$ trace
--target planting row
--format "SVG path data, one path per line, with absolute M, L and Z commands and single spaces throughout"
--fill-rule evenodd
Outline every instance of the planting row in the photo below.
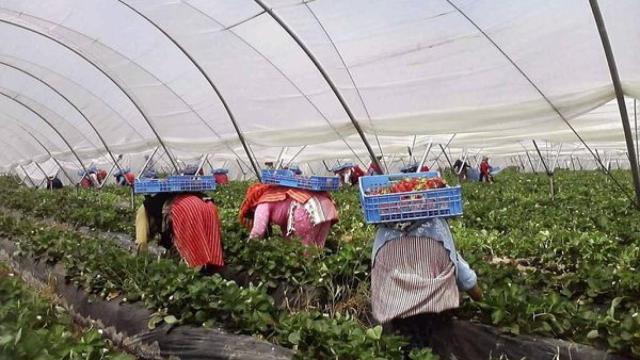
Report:
M 98 331 L 94 329 L 82 329 L 75 327 L 69 314 L 61 306 L 55 305 L 46 293 L 38 294 L 31 289 L 2 263 L 0 263 L 0 316 L 0 358 L 7 359 L 49 359 L 53 360 L 66 359 L 107 360 L 134 360 L 131 356 L 116 352 L 102 339 Z
M 129 302 L 141 302 L 156 314 L 149 320 L 149 326 L 153 327 L 163 322 L 171 324 L 194 324 L 208 327 L 221 326 L 231 331 L 259 336 L 280 345 L 296 349 L 299 358 L 332 358 L 351 359 L 358 358 L 373 359 L 382 357 L 401 358 L 405 341 L 401 338 L 382 334 L 382 327 L 364 328 L 346 315 L 337 314 L 332 316 L 316 311 L 290 313 L 278 310 L 262 286 L 243 288 L 217 275 L 210 277 L 202 277 L 181 263 L 164 259 L 154 259 L 149 256 L 134 256 L 112 243 L 83 237 L 72 231 L 41 228 L 29 221 L 15 218 L 2 213 L 0 217 L 0 235 L 10 238 L 18 245 L 19 255 L 31 256 L 51 263 L 61 263 L 70 279 L 84 290 L 107 298 L 121 295 Z M 432 356 L 427 349 L 413 352 L 412 357 L 416 359 L 428 359 Z
M 458 316 L 498 326 L 514 333 L 528 333 L 567 339 L 613 350 L 623 354 L 640 354 L 639 277 L 636 267 L 640 259 L 640 225 L 637 221 L 637 211 L 629 207 L 627 198 L 617 193 L 600 173 L 557 173 L 556 178 L 558 193 L 554 199 L 549 199 L 547 177 L 503 172 L 496 185 L 464 184 L 465 216 L 451 223 L 458 247 L 477 272 L 486 297 L 478 304 L 466 300 Z M 283 281 L 295 286 L 311 285 L 323 290 L 319 305 L 325 310 L 345 309 L 366 319 L 370 265 L 370 247 L 374 228 L 364 224 L 355 191 L 339 191 L 333 195 L 339 207 L 340 221 L 329 236 L 326 249 L 308 257 L 303 256 L 300 246 L 276 237 L 264 242 L 246 242 L 247 231 L 237 223 L 237 211 L 247 184 L 236 183 L 218 190 L 213 195 L 220 209 L 227 264 L 251 274 L 252 281 L 270 286 Z M 112 231 L 131 231 L 131 210 L 127 208 L 128 194 L 121 189 L 111 189 L 99 193 L 70 191 L 55 193 L 36 192 L 14 186 L 5 181 L 2 201 L 7 206 Z M 55 214 L 55 205 L 69 204 Z M 618 173 L 621 178 L 628 174 Z

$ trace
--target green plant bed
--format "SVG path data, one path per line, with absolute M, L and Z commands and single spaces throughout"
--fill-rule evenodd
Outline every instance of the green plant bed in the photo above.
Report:
M 156 259 L 146 256 L 134 256 L 110 242 L 99 241 L 79 236 L 72 232 L 40 228 L 29 222 L 0 214 L 0 235 L 11 237 L 16 242 L 20 253 L 51 263 L 59 263 L 63 265 L 70 280 L 90 293 L 105 297 L 120 295 L 130 302 L 140 301 L 155 313 L 148 323 L 151 328 L 163 323 L 174 324 L 191 324 L 208 327 L 221 326 L 237 333 L 257 335 L 280 345 L 296 349 L 299 358 L 324 358 L 337 357 L 343 359 L 401 358 L 401 347 L 406 343 L 402 338 L 381 334 L 381 327 L 366 328 L 344 315 L 330 316 L 317 311 L 301 312 L 289 314 L 274 307 L 272 299 L 267 295 L 263 286 L 243 288 L 218 276 L 202 277 L 182 264 L 163 259 Z M 418 358 L 429 359 L 432 355 L 426 350 L 413 353 Z
M 109 344 L 102 339 L 98 331 L 94 329 L 81 329 L 74 324 L 70 315 L 61 307 L 52 302 L 51 294 L 39 294 L 30 288 L 20 279 L 11 272 L 4 264 L 0 262 L 0 359 L 48 359 L 57 360 L 61 359 L 112 360 L 133 360 L 134 357 L 114 351 Z
M 464 183 L 463 188 L 465 215 L 451 224 L 458 248 L 476 270 L 486 295 L 482 303 L 465 302 L 459 316 L 497 326 L 512 333 L 533 334 L 560 338 L 593 345 L 627 355 L 640 355 L 640 295 L 638 265 L 640 261 L 640 223 L 637 219 L 638 213 L 602 173 L 594 172 L 556 172 L 556 198 L 549 198 L 549 183 L 546 175 L 524 174 L 505 171 L 499 175 L 497 184 Z M 239 225 L 236 216 L 248 183 L 233 183 L 212 193 L 220 209 L 225 245 L 225 258 L 230 267 L 252 273 L 250 281 L 268 288 L 282 282 L 301 287 L 312 286 L 321 290 L 320 303 L 326 313 L 342 308 L 354 315 L 362 314 L 352 306 L 366 306 L 369 280 L 371 242 L 375 229 L 363 223 L 356 191 L 349 189 L 334 193 L 341 220 L 332 230 L 327 242 L 327 249 L 306 257 L 302 256 L 303 249 L 297 244 L 276 237 L 260 242 L 246 242 L 247 231 Z M 10 190 L 0 192 L 0 199 L 5 205 L 28 211 L 44 198 L 53 197 L 48 206 L 55 204 L 56 196 L 0 183 L 0 188 Z M 117 217 L 118 211 L 97 206 L 95 202 L 80 202 L 57 215 L 61 220 L 77 218 L 79 212 L 111 212 L 105 218 Z M 111 231 L 132 231 L 131 213 L 129 209 L 127 224 L 116 221 L 112 224 L 89 221 L 88 225 Z M 127 196 L 118 189 L 115 195 L 108 191 L 90 195 L 104 198 L 103 203 L 121 203 Z M 613 174 L 629 189 L 631 184 L 628 171 Z

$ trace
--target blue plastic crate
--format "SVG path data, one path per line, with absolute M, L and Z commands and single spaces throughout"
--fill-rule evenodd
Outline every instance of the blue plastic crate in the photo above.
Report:
M 400 170 L 403 173 L 415 173 L 418 167 L 418 164 L 416 163 L 411 163 L 413 164 L 408 164 L 402 167 Z
M 228 169 L 224 168 L 217 168 L 212 170 L 212 174 L 216 175 L 217 174 L 226 174 L 230 171 Z
M 269 184 L 274 184 L 289 187 L 297 188 L 314 191 L 334 191 L 339 189 L 339 177 L 307 176 L 294 175 L 296 174 L 289 170 L 269 170 L 263 169 L 261 175 L 262 179 L 262 183 Z
M 195 192 L 212 191 L 216 189 L 216 183 L 213 176 L 170 176 L 166 179 L 136 179 L 134 183 L 134 193 L 139 194 L 169 193 L 174 192 Z
M 422 173 L 367 176 L 359 178 L 360 194 L 360 199 L 363 209 L 366 223 L 380 223 L 410 221 L 442 217 L 446 218 L 462 215 L 463 211 L 461 186 L 401 193 L 378 195 L 367 195 L 364 191 L 390 187 L 391 182 L 409 178 L 430 178 L 437 177 L 439 173 L 431 171 Z
M 336 173 L 345 169 L 351 168 L 355 166 L 353 163 L 349 162 L 341 164 L 339 164 L 335 165 L 331 170 L 332 172 Z

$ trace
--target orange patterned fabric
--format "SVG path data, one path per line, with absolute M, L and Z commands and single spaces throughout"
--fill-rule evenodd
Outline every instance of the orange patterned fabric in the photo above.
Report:
M 253 185 L 248 188 L 245 198 L 241 206 L 239 214 L 239 219 L 242 224 L 248 228 L 252 227 L 254 211 L 258 204 L 269 202 L 277 202 L 285 200 L 288 197 L 301 204 L 305 204 L 310 198 L 317 194 L 311 191 L 268 184 L 263 184 L 259 183 Z M 327 193 L 322 193 L 329 197 L 331 196 Z
M 221 228 L 217 209 L 213 203 L 209 201 L 204 201 L 197 196 L 189 195 L 179 195 L 175 199 L 171 208 L 171 217 L 173 225 L 174 243 L 180 255 L 187 263 L 191 267 L 195 267 L 207 265 L 224 266 L 222 243 Z

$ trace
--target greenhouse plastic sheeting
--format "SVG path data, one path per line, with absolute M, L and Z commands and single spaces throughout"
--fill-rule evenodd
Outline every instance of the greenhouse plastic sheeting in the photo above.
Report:
M 160 0 L 84 1 L 4 0 L 0 2 L 0 117 L 2 121 L 0 165 L 8 168 L 33 161 L 46 161 L 49 157 L 36 138 L 58 158 L 76 163 L 68 145 L 86 162 L 105 156 L 105 147 L 97 134 L 116 153 L 139 153 L 156 147 L 159 142 L 152 128 L 176 156 L 192 157 L 208 151 L 222 159 L 246 158 L 237 133 L 221 100 L 198 68 L 181 50 L 186 51 L 220 91 L 252 150 L 265 158 L 276 157 L 282 146 L 311 146 L 317 151 L 302 154 L 299 159 L 333 158 L 336 152 L 349 154 L 343 138 L 364 157 L 362 142 L 334 93 L 306 54 L 271 16 L 253 0 Z M 624 147 L 616 103 L 600 108 L 615 97 L 597 28 L 587 1 L 525 1 L 320 0 L 312 1 L 265 1 L 309 48 L 337 86 L 376 151 L 393 152 L 397 147 L 392 137 L 441 136 L 458 133 L 453 146 L 491 148 L 492 155 L 532 137 L 557 142 L 576 142 L 576 137 L 529 81 L 528 77 L 587 141 Z M 640 46 L 639 2 L 632 0 L 599 0 L 626 97 L 640 96 Z M 57 89 L 86 116 L 88 120 L 50 87 Z

